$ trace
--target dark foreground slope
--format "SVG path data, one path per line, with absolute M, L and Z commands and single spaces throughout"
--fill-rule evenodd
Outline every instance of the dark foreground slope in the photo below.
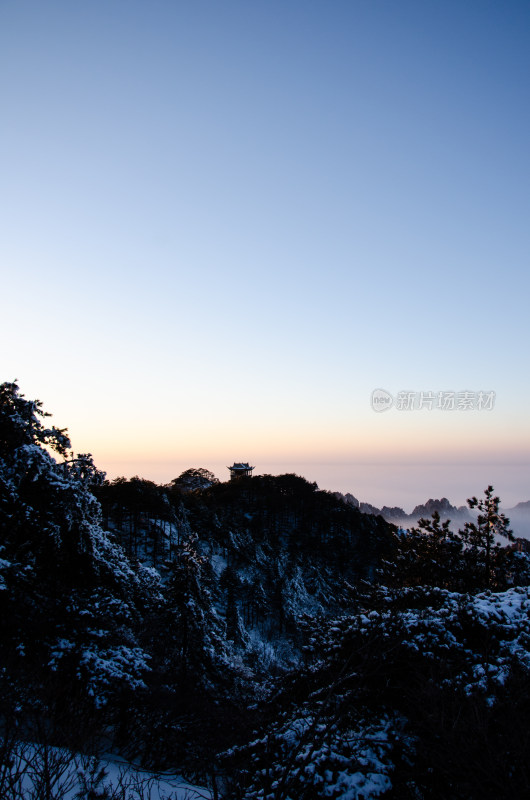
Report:
M 296 475 L 264 476 L 221 484 L 204 480 L 195 491 L 177 480 L 165 487 L 139 478 L 107 482 L 88 456 L 73 456 L 65 431 L 49 426 L 39 404 L 25 400 L 13 383 L 0 386 L 0 791 L 7 800 L 13 800 L 14 743 L 27 741 L 94 754 L 111 750 L 150 767 L 179 769 L 208 783 L 214 797 L 274 800 L 330 798 L 509 798 L 530 796 L 527 719 L 530 689 L 528 560 L 510 547 L 485 547 L 480 529 L 456 539 L 435 521 L 407 538 L 380 518 L 365 515 Z M 45 797 L 64 799 L 58 786 Z M 107 797 L 92 790 L 79 798 Z M 484 585 L 505 590 L 481 592 Z

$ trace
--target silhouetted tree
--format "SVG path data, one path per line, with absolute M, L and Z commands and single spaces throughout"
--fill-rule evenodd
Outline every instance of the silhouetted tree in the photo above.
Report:
M 493 488 L 490 484 L 484 492 L 485 497 L 479 500 L 474 496 L 467 501 L 470 509 L 477 509 L 479 513 L 475 522 L 467 522 L 460 532 L 465 548 L 465 553 L 469 572 L 473 574 L 471 578 L 473 584 L 480 588 L 491 588 L 506 585 L 506 554 L 499 541 L 499 537 L 503 537 L 509 541 L 514 541 L 514 536 L 509 527 L 509 519 L 499 511 L 500 499 L 493 494 Z
M 172 481 L 172 485 L 179 490 L 186 492 L 205 489 L 220 482 L 213 473 L 204 468 L 189 468 Z

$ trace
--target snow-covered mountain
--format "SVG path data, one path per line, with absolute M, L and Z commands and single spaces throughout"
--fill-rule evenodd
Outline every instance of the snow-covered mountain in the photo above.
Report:
M 73 455 L 66 431 L 45 425 L 40 404 L 25 399 L 14 384 L 0 385 L 0 798 L 21 800 L 20 786 L 30 786 L 35 796 L 66 800 L 81 780 L 79 798 L 167 797 L 157 772 L 170 769 L 206 790 L 174 785 L 166 800 L 200 795 L 225 800 L 296 800 L 396 798 L 498 800 L 530 796 L 528 717 L 530 710 L 530 556 L 510 542 L 494 542 L 489 524 L 476 525 L 467 537 L 453 534 L 435 518 L 427 530 L 402 532 L 379 515 L 363 513 L 356 498 L 325 492 L 296 474 L 255 476 L 220 483 L 195 468 L 164 487 L 140 478 L 105 480 L 88 455 Z M 135 763 L 151 786 L 121 784 L 113 795 L 100 770 L 104 751 Z M 412 515 L 453 514 L 455 510 L 444 497 L 415 508 Z M 496 497 L 489 507 L 491 529 L 503 531 Z M 380 509 L 392 520 L 402 509 Z M 527 503 L 514 509 L 524 516 Z

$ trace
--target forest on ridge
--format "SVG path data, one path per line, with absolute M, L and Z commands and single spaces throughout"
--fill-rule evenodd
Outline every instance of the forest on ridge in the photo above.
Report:
M 492 486 L 467 502 L 474 516 L 456 532 L 436 513 L 407 532 L 359 509 L 296 474 L 264 475 L 220 482 L 205 469 L 191 468 L 165 486 L 139 477 L 107 480 L 89 454 L 75 454 L 66 430 L 55 427 L 38 401 L 26 399 L 15 382 L 0 384 L 0 796 L 6 799 L 146 800 L 156 783 L 109 786 L 102 764 L 110 753 L 155 775 L 169 769 L 200 788 L 202 797 L 242 800 L 367 800 L 378 797 L 405 800 L 511 800 L 530 796 L 528 715 L 530 710 L 530 559 L 516 544 Z

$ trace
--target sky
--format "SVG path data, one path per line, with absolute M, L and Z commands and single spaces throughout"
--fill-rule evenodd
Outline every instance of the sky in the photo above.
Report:
M 0 0 L 0 269 L 1 273 L 0 380 L 17 380 L 25 397 L 40 399 L 56 424 L 69 430 L 75 452 L 89 452 L 109 477 L 139 475 L 165 484 L 189 466 L 209 468 L 224 481 L 233 461 L 249 461 L 258 473 L 293 472 L 376 505 L 400 505 L 407 510 L 430 497 L 446 496 L 459 505 L 492 482 L 506 506 L 530 499 L 528 304 L 530 284 L 530 4 L 481 0 L 266 0 L 91 0 L 90 4 L 53 0 Z M 378 388 L 391 395 L 392 407 L 375 412 L 370 399 Z M 454 392 L 455 408 L 436 408 L 440 393 Z M 491 405 L 479 408 L 479 393 L 495 393 Z M 474 408 L 458 408 L 465 398 Z

